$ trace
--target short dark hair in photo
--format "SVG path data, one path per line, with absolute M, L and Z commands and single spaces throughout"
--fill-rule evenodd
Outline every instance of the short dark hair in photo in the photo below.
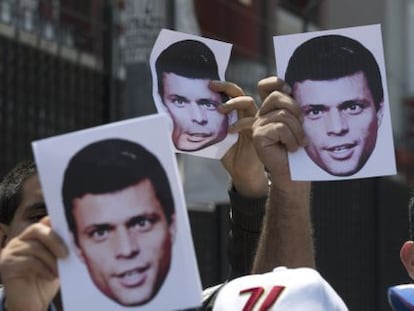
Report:
M 162 99 L 163 96 L 163 73 L 173 73 L 187 78 L 202 79 L 219 80 L 218 65 L 214 54 L 210 48 L 203 42 L 195 40 L 182 40 L 172 44 L 162 51 L 155 62 L 158 84 L 158 91 Z
M 319 81 L 336 79 L 351 75 L 362 71 L 366 77 L 368 85 L 374 100 L 377 110 L 380 108 L 380 104 L 383 100 L 383 91 L 381 75 L 378 65 L 372 53 L 358 41 L 342 35 L 326 35 L 313 38 L 301 44 L 294 52 L 289 61 L 285 75 L 285 81 L 293 88 L 295 82 L 299 83 L 308 80 L 315 80 Z
M 75 242 L 77 242 L 76 229 L 76 225 L 72 211 L 73 206 L 72 203 L 75 198 L 80 198 L 86 194 L 102 194 L 115 192 L 127 188 L 147 179 L 151 181 L 158 199 L 164 211 L 168 223 L 171 223 L 171 218 L 175 211 L 174 202 L 169 181 L 165 170 L 156 156 L 138 143 L 123 139 L 106 139 L 89 144 L 84 147 L 71 158 L 65 170 L 62 189 L 62 195 L 66 218 L 69 228 L 75 236 Z

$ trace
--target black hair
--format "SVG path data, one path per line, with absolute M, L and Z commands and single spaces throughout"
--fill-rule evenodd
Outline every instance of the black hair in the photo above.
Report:
M 184 40 L 173 43 L 161 52 L 156 61 L 155 65 L 158 83 L 158 91 L 162 99 L 163 97 L 163 73 L 173 73 L 187 78 L 202 79 L 219 80 L 218 65 L 214 54 L 210 48 L 203 42 L 195 40 Z
M 297 47 L 290 59 L 285 74 L 285 81 L 293 88 L 296 82 L 300 83 L 306 80 L 332 80 L 351 75 L 361 71 L 364 73 L 377 110 L 380 108 L 380 104 L 383 100 L 383 92 L 381 74 L 377 63 L 372 53 L 358 41 L 341 35 L 325 35 L 308 40 Z
M 170 223 L 175 210 L 173 197 L 167 175 L 157 157 L 142 146 L 134 142 L 122 139 L 107 139 L 92 143 L 84 147 L 71 158 L 65 170 L 62 189 L 62 195 L 67 223 L 75 238 L 77 244 L 76 225 L 72 211 L 73 206 L 72 203 L 75 198 L 80 198 L 86 194 L 102 194 L 115 192 L 136 184 L 146 179 L 150 180 L 154 188 L 156 196 L 161 204 L 167 220 Z
M 33 160 L 26 160 L 17 164 L 3 179 L 0 184 L 0 223 L 9 225 L 13 218 L 17 209 L 21 202 L 23 193 L 22 192 L 23 183 L 30 177 L 37 174 L 36 166 Z

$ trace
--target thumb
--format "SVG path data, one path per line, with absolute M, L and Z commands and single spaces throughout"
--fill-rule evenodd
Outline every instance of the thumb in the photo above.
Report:
M 53 227 L 51 225 L 50 217 L 48 216 L 43 217 L 39 222 L 40 223 L 41 223 L 49 227 Z

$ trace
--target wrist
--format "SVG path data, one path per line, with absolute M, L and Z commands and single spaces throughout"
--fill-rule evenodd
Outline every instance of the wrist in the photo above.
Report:
M 266 206 L 267 199 L 267 195 L 257 198 L 247 198 L 239 194 L 234 188 L 229 189 L 229 194 L 231 213 L 230 211 L 231 219 L 231 223 L 235 225 L 243 230 L 252 233 L 259 233 L 261 228 Z
M 245 179 L 239 178 L 233 178 L 232 181 L 233 188 L 236 192 L 242 196 L 249 198 L 259 198 L 267 195 L 269 190 L 269 180 L 263 172 L 260 176 L 256 175 L 248 176 L 250 177 Z
M 310 202 L 311 186 L 311 182 L 305 181 L 291 181 L 282 183 L 280 182 L 274 182 L 272 181 L 269 192 L 269 199 L 273 201 L 277 201 L 279 208 L 284 206 L 289 207 L 295 206 L 299 209 L 304 208 L 309 209 Z M 287 203 L 289 204 L 282 204 Z

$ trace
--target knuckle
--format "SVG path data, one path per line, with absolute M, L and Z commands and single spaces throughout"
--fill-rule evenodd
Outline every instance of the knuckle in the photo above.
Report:
M 234 83 L 230 82 L 229 81 L 230 87 L 234 88 L 237 92 L 237 93 L 244 94 L 244 92 L 242 88 L 238 85 Z
M 262 79 L 258 81 L 257 85 L 257 89 L 261 89 L 265 87 L 268 83 L 268 79 Z
M 277 115 L 279 118 L 283 118 L 283 119 L 288 117 L 289 113 L 284 109 L 280 109 L 277 111 Z
M 277 132 L 279 137 L 285 142 L 289 140 L 292 136 L 292 134 L 290 128 L 285 124 L 281 122 L 277 122 L 275 125 L 275 132 Z
M 257 107 L 256 102 L 253 97 L 249 96 L 245 96 L 244 98 L 247 106 L 250 108 L 252 108 L 256 109 Z
M 269 98 L 275 103 L 273 104 L 279 105 L 281 102 L 283 98 L 283 94 L 278 91 L 277 92 L 276 90 L 271 93 L 270 92 Z
M 278 131 L 282 133 L 286 132 L 287 128 L 287 127 L 284 123 L 280 122 L 274 122 L 274 127 L 276 131 Z
M 255 144 L 259 143 L 265 136 L 265 134 L 262 128 L 260 127 L 256 128 L 255 127 L 252 131 L 252 139 Z

